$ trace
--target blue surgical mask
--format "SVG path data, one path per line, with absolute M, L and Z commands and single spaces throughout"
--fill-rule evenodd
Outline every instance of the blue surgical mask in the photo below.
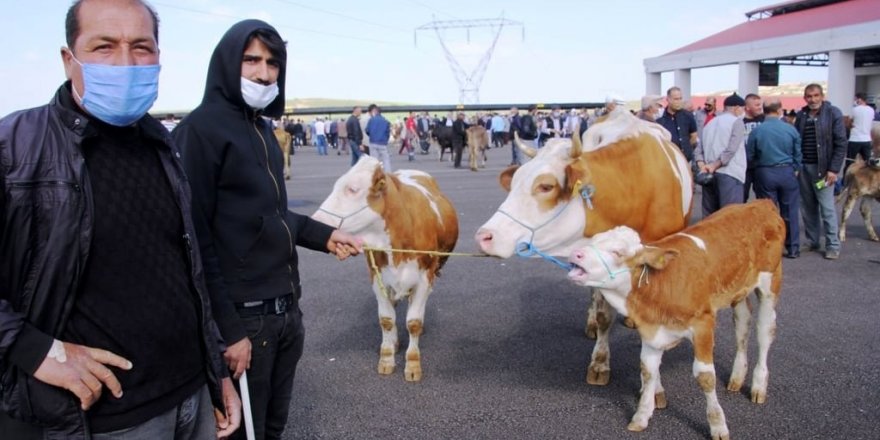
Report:
M 158 81 L 160 69 L 160 65 L 128 66 L 120 66 L 88 63 L 83 64 L 71 54 L 72 58 L 81 66 L 85 93 L 81 97 L 76 88 L 72 87 L 74 95 L 79 99 L 86 111 L 102 121 L 115 126 L 128 126 L 134 123 L 146 114 L 158 97 Z

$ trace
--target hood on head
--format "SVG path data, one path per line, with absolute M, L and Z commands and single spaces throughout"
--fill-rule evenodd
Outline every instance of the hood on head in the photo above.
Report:
M 266 22 L 255 19 L 248 19 L 235 24 L 225 33 L 215 48 L 210 60 L 203 102 L 227 102 L 241 108 L 250 108 L 241 95 L 241 67 L 244 49 L 246 48 L 249 38 L 255 31 L 262 29 L 278 34 L 277 30 Z M 283 59 L 281 65 L 277 82 L 280 94 L 266 108 L 262 110 L 261 114 L 268 117 L 277 118 L 283 114 L 285 101 L 286 64 L 288 60 Z

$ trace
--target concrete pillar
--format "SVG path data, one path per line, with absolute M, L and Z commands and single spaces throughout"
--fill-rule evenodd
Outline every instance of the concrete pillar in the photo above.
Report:
M 661 73 L 657 72 L 646 72 L 646 95 L 662 95 L 661 90 Z
M 738 63 L 739 70 L 738 75 L 738 92 L 740 96 L 744 96 L 750 93 L 758 94 L 759 78 L 759 67 L 760 63 L 756 61 L 744 61 Z
M 851 50 L 829 51 L 828 88 L 826 92 L 826 99 L 836 106 L 846 115 L 851 115 L 853 97 L 855 92 L 855 78 L 854 51 Z
M 674 85 L 678 87 L 682 90 L 682 95 L 684 100 L 689 100 L 691 97 L 691 69 L 678 69 L 674 71 Z

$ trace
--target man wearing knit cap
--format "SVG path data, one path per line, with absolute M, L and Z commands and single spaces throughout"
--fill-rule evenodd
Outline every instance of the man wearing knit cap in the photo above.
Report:
M 705 217 L 728 205 L 743 202 L 743 192 L 746 169 L 745 138 L 745 128 L 742 119 L 745 103 L 743 98 L 735 93 L 724 100 L 724 111 L 712 119 L 705 127 L 703 131 L 704 138 L 694 151 L 696 163 L 700 171 L 714 175 L 714 183 L 703 187 L 702 200 L 703 216 Z

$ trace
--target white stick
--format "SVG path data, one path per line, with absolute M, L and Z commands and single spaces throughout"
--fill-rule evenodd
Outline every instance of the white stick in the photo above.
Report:
M 244 371 L 239 379 L 241 395 L 241 399 L 243 406 L 243 410 L 246 438 L 249 440 L 255 440 L 253 417 L 252 414 L 250 397 L 246 371 Z

